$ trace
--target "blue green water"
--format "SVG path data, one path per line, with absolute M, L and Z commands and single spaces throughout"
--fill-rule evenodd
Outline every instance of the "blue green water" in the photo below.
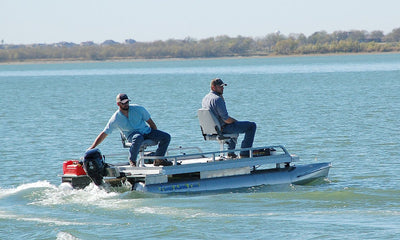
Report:
M 400 54 L 333 56 L 156 61 L 0 65 L 0 239 L 254 239 L 397 239 L 400 234 L 400 171 Z M 333 165 L 326 183 L 314 186 L 263 186 L 231 192 L 163 196 L 133 192 L 127 189 L 101 190 L 93 186 L 80 190 L 73 190 L 61 184 L 62 161 L 81 157 L 116 109 L 115 96 L 120 92 L 126 92 L 133 101 L 146 107 L 159 128 L 172 134 L 171 148 L 182 146 L 199 146 L 205 151 L 219 150 L 218 143 L 203 141 L 196 115 L 202 98 L 209 90 L 209 81 L 218 76 L 228 83 L 224 93 L 229 113 L 237 119 L 255 121 L 258 127 L 254 146 L 282 144 L 306 163 L 331 161 Z M 124 152 L 117 133 L 109 136 L 99 147 L 104 155 Z

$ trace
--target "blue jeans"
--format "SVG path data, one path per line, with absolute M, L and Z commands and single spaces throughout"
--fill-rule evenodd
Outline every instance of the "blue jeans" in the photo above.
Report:
M 245 135 L 243 140 L 241 144 L 241 148 L 251 148 L 253 144 L 255 134 L 256 130 L 256 123 L 247 121 L 237 121 L 233 123 L 225 125 L 223 128 L 222 132 L 225 133 L 229 134 L 234 133 L 244 133 Z M 235 149 L 236 145 L 235 141 L 231 140 L 228 143 L 228 150 L 232 150 Z M 249 156 L 249 151 L 242 151 L 241 150 L 240 155 Z
M 142 134 L 138 132 L 134 132 L 129 135 L 127 139 L 128 139 L 128 141 L 132 143 L 132 144 L 129 150 L 129 160 L 135 163 L 141 146 L 144 140 L 149 139 L 150 139 L 158 143 L 158 147 L 155 153 L 156 156 L 164 156 L 166 152 L 170 142 L 171 136 L 167 133 L 159 130 L 155 130 L 153 128 L 149 134 Z

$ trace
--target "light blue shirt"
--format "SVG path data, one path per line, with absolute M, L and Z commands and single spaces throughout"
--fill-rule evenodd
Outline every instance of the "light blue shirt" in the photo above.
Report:
M 105 133 L 109 135 L 113 132 L 113 130 L 117 129 L 121 132 L 127 137 L 134 132 L 138 132 L 141 134 L 147 134 L 151 132 L 151 128 L 145 122 L 150 119 L 150 115 L 148 111 L 144 107 L 134 104 L 129 105 L 128 119 L 120 110 L 116 111 L 109 120 L 103 131 Z

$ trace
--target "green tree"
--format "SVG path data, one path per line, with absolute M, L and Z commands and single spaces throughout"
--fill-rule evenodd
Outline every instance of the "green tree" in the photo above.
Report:
M 390 42 L 399 42 L 400 40 L 400 28 L 395 28 L 397 29 L 393 29 L 391 33 L 390 33 L 385 37 L 385 41 Z
M 369 37 L 367 37 L 369 41 L 380 42 L 382 42 L 384 37 L 383 31 L 373 31 L 367 36 Z
M 315 44 L 323 44 L 331 41 L 331 38 L 329 34 L 328 35 L 326 31 L 319 31 L 314 33 L 309 37 L 308 38 L 308 43 Z
M 366 40 L 366 38 L 367 32 L 365 31 L 354 30 L 349 32 L 348 33 L 348 39 L 352 41 L 363 42 L 367 41 Z
M 274 51 L 278 54 L 286 55 L 290 54 L 293 54 L 295 49 L 297 48 L 298 44 L 299 43 L 295 40 L 290 38 L 288 39 L 279 41 L 276 45 L 275 44 Z

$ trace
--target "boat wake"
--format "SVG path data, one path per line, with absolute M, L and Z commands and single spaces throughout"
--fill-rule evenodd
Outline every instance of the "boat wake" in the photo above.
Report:
M 34 205 L 39 206 L 64 205 L 77 205 L 81 206 L 101 204 L 103 200 L 110 199 L 119 199 L 122 195 L 121 193 L 131 190 L 128 186 L 126 188 L 120 187 L 117 192 L 110 188 L 97 186 L 92 183 L 83 189 L 74 189 L 69 183 L 63 183 L 58 186 L 54 185 L 47 181 L 37 181 L 37 182 L 22 184 L 14 188 L 4 189 L 6 188 L 0 188 L 0 208 L 2 202 L 6 203 Z

